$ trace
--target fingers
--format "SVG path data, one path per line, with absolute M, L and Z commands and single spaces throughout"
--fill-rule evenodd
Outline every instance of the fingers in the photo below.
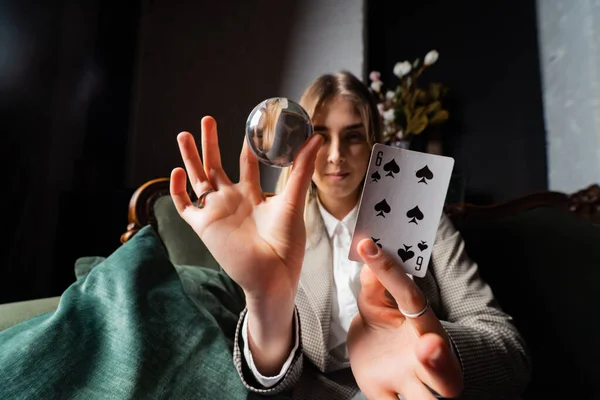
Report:
M 184 211 L 190 206 L 192 206 L 192 203 L 188 194 L 186 190 L 186 174 L 184 169 L 180 168 L 176 168 L 171 172 L 170 185 L 170 193 L 173 200 L 175 206 L 179 214 L 183 216 Z
M 378 279 L 394 298 L 399 308 L 407 313 L 418 313 L 426 306 L 426 298 L 417 286 L 394 260 L 377 246 L 371 239 L 363 239 L 358 245 L 358 251 L 364 261 Z M 420 335 L 430 332 L 440 333 L 444 331 L 439 321 L 431 309 L 427 309 L 425 313 L 416 318 L 407 318 Z
M 421 365 L 417 370 L 417 377 L 424 383 L 444 398 L 449 398 L 458 397 L 462 391 L 463 387 L 463 379 L 460 364 L 457 358 L 452 352 L 451 345 L 438 335 L 434 334 L 426 334 L 420 338 L 415 350 L 415 354 Z
M 260 178 L 260 173 L 258 163 L 256 156 L 248 144 L 246 139 L 244 140 L 242 150 L 240 157 L 240 181 L 245 181 L 254 184 L 258 183 Z
M 177 140 L 182 158 L 190 180 L 190 184 L 198 196 L 204 190 L 208 188 L 208 180 L 202 165 L 194 138 L 189 132 L 182 132 L 177 136 Z M 183 184 L 185 185 L 185 172 L 183 175 Z M 185 187 L 182 189 L 185 191 Z
M 201 120 L 202 141 L 202 157 L 204 161 L 204 170 L 214 190 L 218 189 L 219 185 L 232 184 L 222 168 L 216 123 L 215 118 L 207 116 Z
M 305 143 L 296 156 L 294 160 L 292 170 L 289 179 L 283 192 L 284 198 L 292 204 L 296 206 L 303 211 L 306 196 L 311 180 L 314 171 L 316 156 L 321 146 L 323 139 L 321 135 L 315 134 Z
M 462 374 L 458 360 L 452 352 L 449 340 L 441 324 L 430 308 L 425 313 L 416 318 L 407 318 L 403 320 L 411 325 L 419 336 L 415 349 L 415 353 L 418 364 L 415 372 L 419 381 L 403 383 L 401 388 L 404 399 L 431 399 L 435 398 L 424 384 L 444 397 L 456 397 L 461 393 L 463 383 Z M 361 280 L 362 288 L 359 300 L 359 308 L 363 317 L 379 317 L 386 313 L 382 307 L 365 307 L 364 302 L 368 303 L 373 306 L 384 306 L 388 300 L 385 294 L 385 288 L 393 296 L 399 308 L 408 313 L 416 313 L 423 309 L 426 299 L 420 290 L 397 263 L 383 251 L 370 239 L 365 239 L 360 242 L 358 246 L 359 253 L 367 265 L 361 272 Z M 395 309 L 387 307 L 387 318 L 381 320 L 392 321 L 390 313 L 394 312 L 397 318 L 404 319 Z
M 262 201 L 263 197 L 262 189 L 260 183 L 260 173 L 258 163 L 256 156 L 248 144 L 247 140 L 244 140 L 240 158 L 240 183 L 246 184 L 246 185 L 254 199 L 252 199 L 256 202 Z
M 367 302 L 369 306 L 374 306 L 380 308 L 385 308 L 390 310 L 394 314 L 398 314 L 397 310 L 396 301 L 389 293 L 369 267 L 367 266 L 360 271 L 360 280 L 361 288 L 359 296 L 359 301 Z M 367 310 L 372 307 L 365 308 L 361 302 L 359 310 Z

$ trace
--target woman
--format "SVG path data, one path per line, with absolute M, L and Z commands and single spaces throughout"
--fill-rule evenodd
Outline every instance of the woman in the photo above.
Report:
M 215 120 L 207 116 L 202 122 L 202 164 L 192 136 L 182 132 L 177 138 L 188 175 L 202 208 L 195 207 L 186 193 L 186 172 L 179 167 L 171 173 L 171 193 L 179 213 L 194 229 L 229 276 L 245 291 L 246 308 L 240 315 L 233 358 L 243 381 L 250 390 L 272 395 L 290 389 L 295 397 L 315 399 L 388 398 L 423 399 L 434 398 L 433 391 L 444 397 L 485 398 L 518 398 L 528 380 L 528 361 L 524 345 L 509 316 L 500 311 L 488 286 L 479 277 L 476 265 L 467 258 L 462 240 L 445 215 L 441 220 L 427 276 L 412 279 L 368 238 L 359 243 L 358 249 L 365 266 L 347 260 L 348 248 L 372 145 L 381 140 L 381 123 L 374 101 L 365 85 L 346 71 L 320 77 L 309 86 L 300 102 L 310 115 L 316 132 L 297 155 L 293 165 L 282 172 L 275 197 L 265 198 L 260 188 L 257 161 L 245 142 L 240 159 L 240 183 L 232 184 L 221 167 Z M 228 243 L 244 243 L 233 253 Z

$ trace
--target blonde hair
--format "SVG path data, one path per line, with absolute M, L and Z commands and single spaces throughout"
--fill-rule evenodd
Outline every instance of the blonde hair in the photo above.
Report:
M 371 147 L 376 143 L 381 143 L 383 138 L 381 117 L 378 111 L 375 99 L 366 85 L 350 72 L 346 71 L 340 71 L 335 73 L 322 75 L 312 82 L 302 95 L 299 104 L 305 109 L 312 121 L 315 115 L 325 103 L 337 97 L 341 97 L 353 103 L 356 111 L 360 116 L 364 126 L 367 138 L 367 142 Z M 276 186 L 275 193 L 280 193 L 285 187 L 291 173 L 291 167 L 286 167 L 281 170 Z M 307 202 L 316 194 L 316 188 L 312 182 L 307 197 Z
M 254 128 L 254 139 L 259 150 L 266 153 L 270 150 L 274 142 L 278 120 L 282 112 L 283 107 L 279 98 L 273 98 L 267 100 L 261 109 L 262 113 L 262 117 Z

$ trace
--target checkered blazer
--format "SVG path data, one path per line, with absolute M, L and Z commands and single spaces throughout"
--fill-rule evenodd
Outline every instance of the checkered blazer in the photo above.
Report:
M 529 379 L 529 361 L 524 342 L 514 326 L 510 316 L 502 312 L 495 300 L 489 286 L 480 278 L 476 264 L 468 258 L 464 248 L 464 242 L 448 218 L 443 214 L 432 253 L 430 266 L 425 277 L 413 279 L 429 300 L 432 308 L 441 321 L 457 351 L 463 371 L 464 389 L 461 399 L 518 399 Z M 296 301 L 296 306 L 300 322 L 300 346 L 289 369 L 282 380 L 273 387 L 266 389 L 256 382 L 243 357 L 243 340 L 240 331 L 246 310 L 241 313 L 234 345 L 234 361 L 243 382 L 251 391 L 272 395 L 292 389 L 292 399 L 351 399 L 359 390 L 347 362 L 340 362 L 328 352 L 333 280 L 331 245 L 315 200 L 307 204 L 307 225 L 319 227 L 307 236 L 307 246 Z

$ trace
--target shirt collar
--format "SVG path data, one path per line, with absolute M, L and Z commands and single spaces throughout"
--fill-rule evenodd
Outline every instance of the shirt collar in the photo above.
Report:
M 358 202 L 352 210 L 340 221 L 335 217 L 328 212 L 319 200 L 318 195 L 314 197 L 316 197 L 318 206 L 327 232 L 329 237 L 331 238 L 335 232 L 336 227 L 341 223 L 352 235 L 357 220 L 358 212 Z

